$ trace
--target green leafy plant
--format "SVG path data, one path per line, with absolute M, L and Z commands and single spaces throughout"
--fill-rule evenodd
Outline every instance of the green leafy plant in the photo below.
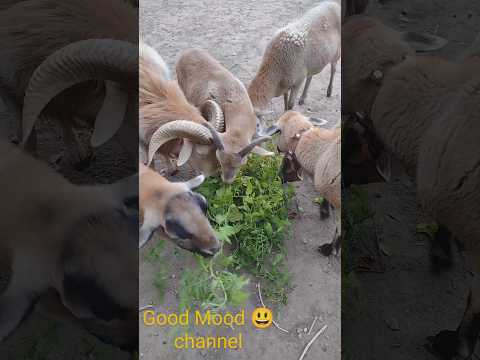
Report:
M 146 256 L 146 259 L 149 263 L 157 265 L 157 270 L 153 276 L 153 284 L 156 288 L 158 292 L 160 299 L 163 300 L 166 290 L 168 282 L 168 272 L 161 260 L 163 255 L 163 251 L 165 246 L 165 240 L 160 239 L 150 250 Z
M 245 270 L 263 280 L 265 296 L 271 301 L 277 303 L 287 303 L 287 293 L 290 283 L 290 276 L 285 265 L 285 252 L 283 241 L 289 231 L 288 208 L 289 202 L 294 195 L 293 188 L 289 186 L 284 187 L 278 175 L 281 160 L 281 156 L 267 157 L 252 156 L 232 185 L 224 185 L 219 178 L 208 179 L 199 190 L 209 201 L 208 216 L 216 227 L 220 240 L 232 246 L 231 258 L 233 267 L 238 270 Z
M 206 260 L 196 255 L 198 266 L 196 269 L 184 271 L 180 283 L 180 302 L 179 307 L 181 311 L 192 306 L 193 301 L 199 302 L 203 309 L 219 310 L 223 309 L 227 306 L 239 306 L 248 298 L 248 294 L 242 289 L 248 284 L 248 279 L 233 273 L 228 270 L 233 261 L 232 257 L 221 254 L 214 259 Z
M 247 164 L 240 172 L 233 184 L 227 186 L 218 178 L 209 178 L 197 191 L 203 194 L 209 201 L 208 216 L 222 244 L 222 250 L 214 257 L 207 260 L 195 254 L 197 266 L 183 270 L 180 280 L 179 293 L 181 310 L 198 304 L 205 309 L 220 310 L 230 306 L 238 306 L 244 303 L 248 297 L 245 287 L 248 283 L 248 279 L 243 272 L 248 272 L 262 280 L 263 295 L 273 304 L 286 303 L 288 291 L 290 287 L 290 275 L 286 267 L 285 260 L 286 255 L 283 240 L 289 234 L 288 204 L 294 193 L 292 187 L 282 185 L 278 172 L 281 162 L 281 156 L 264 158 L 255 155 L 250 158 Z M 160 260 L 163 247 L 163 243 L 153 248 L 147 256 L 147 260 L 155 263 Z M 167 280 L 161 270 L 154 276 L 154 285 L 163 290 Z

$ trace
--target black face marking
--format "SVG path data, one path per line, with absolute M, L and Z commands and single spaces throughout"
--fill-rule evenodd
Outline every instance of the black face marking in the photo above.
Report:
M 166 231 L 171 234 L 175 235 L 177 238 L 182 239 L 191 239 L 193 236 L 193 234 L 186 230 L 182 224 L 177 220 L 175 219 L 167 218 L 166 223 Z
M 93 278 L 85 276 L 81 274 L 66 274 L 64 277 L 63 284 L 65 292 L 66 301 L 75 304 L 80 304 L 91 310 L 95 316 L 103 320 L 109 321 L 113 319 L 124 319 L 128 310 L 118 304 L 101 288 Z

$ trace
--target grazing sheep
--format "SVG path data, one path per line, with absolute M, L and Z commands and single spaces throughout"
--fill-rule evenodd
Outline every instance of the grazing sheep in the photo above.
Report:
M 0 56 L 4 62 L 0 75 L 2 86 L 8 90 L 17 106 L 17 113 L 23 113 L 23 124 L 18 125 L 18 136 L 31 151 L 35 148 L 35 123 L 39 116 L 52 117 L 60 122 L 71 161 L 76 164 L 84 163 L 90 152 L 80 146 L 72 128 L 76 117 L 85 118 L 95 125 L 90 145 L 97 147 L 109 140 L 116 133 L 120 142 L 135 158 L 137 151 L 136 141 L 132 142 L 131 131 L 137 128 L 138 52 L 137 47 L 138 29 L 137 10 L 126 2 L 115 0 L 83 1 L 79 0 L 24 0 L 0 12 Z
M 272 154 L 257 146 L 271 138 L 267 136 L 252 139 L 256 133 L 257 119 L 246 90 L 243 84 L 217 61 L 204 50 L 192 49 L 183 53 L 178 62 L 176 68 L 178 83 L 189 102 L 206 113 L 206 117 L 215 119 L 215 125 L 205 122 L 201 124 L 179 120 L 167 124 L 157 129 L 150 139 L 148 161 L 150 162 L 159 148 L 168 141 L 177 138 L 190 138 L 192 141 L 184 141 L 180 156 L 182 164 L 189 161 L 193 164 L 202 164 L 201 171 L 206 176 L 212 175 L 220 169 L 223 182 L 232 183 L 239 169 L 247 160 L 248 154 L 253 151 L 262 155 L 268 155 Z M 192 140 L 198 145 L 193 148 Z M 213 117 L 207 113 L 215 113 Z
M 389 73 L 385 78 L 376 98 L 371 114 L 372 123 L 376 133 L 387 149 L 394 153 L 404 164 L 411 175 L 415 175 L 418 160 L 419 148 L 425 132 L 435 120 L 439 118 L 450 104 L 448 100 L 458 89 L 464 83 L 469 80 L 478 67 L 474 64 L 470 65 L 464 64 L 457 64 L 435 57 L 418 57 L 412 56 L 391 69 Z
M 340 245 L 339 238 L 341 231 L 341 144 L 341 128 L 329 129 L 314 127 L 311 121 L 298 112 L 290 111 L 282 116 L 271 131 L 280 131 L 281 135 L 278 144 L 279 151 L 284 153 L 291 154 L 293 158 L 300 166 L 305 173 L 313 178 L 315 188 L 336 210 L 336 232 L 333 242 L 323 249 L 328 255 L 334 247 L 338 251 Z
M 207 122 L 198 109 L 188 102 L 176 81 L 166 79 L 164 63 L 159 54 L 151 47 L 141 41 L 140 46 L 140 86 L 139 90 L 140 116 L 139 128 L 140 142 L 140 153 L 145 153 L 145 158 L 140 161 L 145 164 L 149 164 L 157 153 L 163 157 L 161 172 L 166 175 L 171 175 L 179 171 L 183 175 L 187 175 L 184 164 L 188 162 L 188 166 L 207 176 L 217 173 L 219 165 L 214 153 L 202 151 L 206 146 L 207 150 L 212 145 L 212 136 L 210 130 L 204 126 Z M 218 131 L 223 131 L 224 127 L 222 109 L 214 102 L 209 100 L 203 104 L 202 109 L 206 117 L 213 121 Z
M 285 111 L 292 109 L 300 88 L 305 80 L 305 86 L 298 104 L 304 104 L 312 77 L 322 71 L 326 65 L 330 63 L 330 79 L 326 96 L 331 96 L 333 81 L 336 69 L 336 63 L 340 57 L 341 47 L 341 5 L 334 1 L 325 1 L 309 11 L 301 18 L 295 21 L 278 31 L 266 49 L 259 70 L 247 90 L 256 112 L 260 113 L 274 97 L 284 96 Z
M 418 199 L 423 208 L 436 219 L 440 226 L 447 228 L 458 238 L 465 247 L 465 253 L 475 275 L 471 288 L 469 300 L 464 317 L 457 331 L 444 331 L 439 333 L 434 340 L 434 348 L 441 353 L 440 348 L 450 348 L 441 354 L 449 359 L 458 356 L 468 358 L 473 353 L 480 330 L 473 322 L 480 312 L 479 302 L 480 296 L 479 274 L 480 244 L 480 231 L 478 225 L 478 216 L 480 212 L 478 195 L 480 180 L 476 142 L 480 131 L 478 124 L 480 84 L 480 65 L 474 53 L 461 64 L 454 63 L 435 57 L 408 56 L 402 61 L 390 67 L 383 77 L 372 106 L 370 114 L 374 131 L 387 149 L 403 162 L 408 173 L 417 179 Z
M 139 196 L 140 222 L 141 223 L 139 244 L 140 248 L 147 242 L 155 230 L 162 228 L 168 237 L 179 246 L 187 250 L 198 253 L 204 256 L 213 256 L 220 248 L 220 244 L 206 216 L 207 202 L 203 196 L 190 190 L 201 185 L 205 177 L 201 175 L 186 182 L 171 182 L 166 179 L 150 168 L 140 163 L 139 180 L 140 192 Z
M 138 343 L 138 257 L 136 240 L 138 236 L 138 212 L 125 208 L 125 203 L 138 199 L 138 177 L 133 177 L 110 186 L 82 186 L 71 184 L 45 164 L 28 156 L 19 148 L 0 140 L 0 174 L 0 187 L 5 204 L 0 214 L 0 251 L 2 258 L 0 269 L 1 275 L 8 274 L 6 287 L 0 290 L 0 342 L 9 336 L 20 323 L 36 300 L 51 288 L 59 295 L 63 305 L 90 331 L 104 340 L 125 348 L 134 349 Z M 102 327 L 109 333 L 100 332 Z
M 444 330 L 437 335 L 433 344 L 437 351 L 445 348 L 445 343 L 451 345 L 449 352 L 458 358 L 465 359 L 472 357 L 480 334 L 478 323 L 480 315 L 480 160 L 478 142 L 480 131 L 480 76 L 480 66 L 478 66 L 475 78 L 460 86 L 449 98 L 444 112 L 432 121 L 430 126 L 425 132 L 419 150 L 417 176 L 418 197 L 423 207 L 441 224 L 450 230 L 463 245 L 466 261 L 474 275 L 472 281 L 466 308 L 461 322 L 456 331 Z

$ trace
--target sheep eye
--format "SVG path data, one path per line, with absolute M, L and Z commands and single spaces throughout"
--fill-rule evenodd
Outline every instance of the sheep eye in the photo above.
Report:
M 180 239 L 191 239 L 193 236 L 193 234 L 186 230 L 180 222 L 176 220 L 172 219 L 167 219 L 165 225 L 167 232 L 173 234 Z

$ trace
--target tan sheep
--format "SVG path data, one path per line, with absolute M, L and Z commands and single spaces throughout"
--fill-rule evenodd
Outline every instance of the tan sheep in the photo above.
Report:
M 305 82 L 304 89 L 298 104 L 304 104 L 312 77 L 322 71 L 326 65 L 330 64 L 330 80 L 327 91 L 327 96 L 331 96 L 333 81 L 337 62 L 340 57 L 341 49 L 341 5 L 335 1 L 324 1 L 314 8 L 310 10 L 301 18 L 291 23 L 277 32 L 266 49 L 259 69 L 255 77 L 249 85 L 248 92 L 256 112 L 261 114 L 272 98 L 284 95 L 285 111 L 292 109 L 301 86 Z
M 140 232 L 139 247 L 143 246 L 157 229 L 163 229 L 165 233 L 174 243 L 187 250 L 198 253 L 204 256 L 213 256 L 220 248 L 220 244 L 206 215 L 207 203 L 203 196 L 190 190 L 200 185 L 206 178 L 202 175 L 185 182 L 171 182 L 166 179 L 150 168 L 140 163 L 139 178 L 139 186 Z
M 127 209 L 123 203 L 138 198 L 138 177 L 133 177 L 110 186 L 81 186 L 72 184 L 50 169 L 46 164 L 27 155 L 18 147 L 0 141 L 0 173 L 0 187 L 5 205 L 0 214 L 0 252 L 2 256 L 2 274 L 9 274 L 6 287 L 0 294 L 0 342 L 15 330 L 36 300 L 49 289 L 54 289 L 59 295 L 63 305 L 86 326 L 95 324 L 96 329 L 88 329 L 105 341 L 112 342 L 119 346 L 132 348 L 138 345 L 138 258 L 136 241 L 138 237 L 138 213 Z M 110 333 L 97 333 L 103 325 Z
M 291 154 L 301 167 L 301 170 L 312 178 L 314 183 L 315 189 L 335 208 L 336 222 L 336 233 L 333 241 L 325 252 L 328 254 L 334 246 L 338 252 L 339 246 L 339 239 L 341 230 L 341 128 L 329 129 L 314 127 L 310 119 L 295 111 L 290 111 L 281 116 L 275 126 L 281 133 L 278 145 L 279 151 L 284 153 Z
M 201 170 L 205 176 L 211 175 L 221 170 L 221 175 L 224 182 L 232 183 L 240 167 L 246 163 L 249 153 L 253 151 L 262 155 L 269 155 L 270 153 L 257 146 L 271 138 L 267 136 L 252 139 L 256 133 L 257 119 L 254 113 L 253 108 L 244 85 L 232 74 L 216 60 L 205 51 L 191 48 L 182 54 L 176 66 L 178 82 L 188 101 L 198 108 L 204 108 L 207 103 L 216 115 L 206 117 L 216 119 L 213 125 L 208 122 L 202 125 L 188 124 L 177 121 L 159 128 L 150 141 L 149 150 L 149 162 L 160 147 L 167 141 L 177 138 L 185 138 L 187 132 L 196 134 L 195 141 L 206 146 L 195 146 L 195 152 L 191 141 L 184 141 L 181 152 L 182 164 L 188 160 L 193 164 L 200 163 L 205 165 Z M 223 113 L 223 117 L 219 117 L 219 113 Z M 215 105 L 219 105 L 220 112 Z

